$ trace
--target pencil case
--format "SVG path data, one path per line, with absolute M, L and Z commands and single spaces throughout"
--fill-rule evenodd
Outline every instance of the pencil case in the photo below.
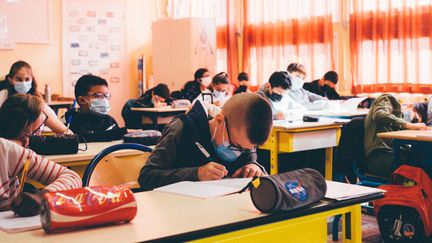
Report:
M 136 143 L 144 145 L 149 146 L 157 144 L 157 143 L 161 136 L 161 132 L 156 130 L 144 130 L 146 131 L 142 131 L 125 134 L 123 137 L 124 142 L 127 143 Z
M 267 213 L 290 210 L 306 206 L 320 201 L 325 196 L 327 188 L 325 180 L 321 173 L 315 170 L 309 168 L 305 168 L 271 176 L 260 177 L 253 180 L 250 185 L 250 193 L 252 201 L 256 208 L 261 211 Z
M 61 134 L 63 135 L 31 136 L 29 140 L 29 148 L 36 152 L 37 154 L 44 155 L 49 155 L 70 154 L 74 154 L 78 153 L 79 145 L 79 139 L 78 135 L 74 134 Z
M 41 221 L 43 229 L 48 233 L 70 230 L 86 227 L 116 223 L 124 223 L 129 222 L 134 219 L 137 213 L 137 204 L 131 189 L 124 187 L 108 187 L 98 186 L 96 187 L 86 187 L 69 190 L 45 193 L 41 205 Z

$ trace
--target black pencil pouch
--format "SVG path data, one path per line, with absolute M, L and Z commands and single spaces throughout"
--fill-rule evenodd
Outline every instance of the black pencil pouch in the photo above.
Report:
M 290 210 L 306 206 L 317 202 L 324 198 L 327 188 L 324 177 L 317 171 L 309 168 L 306 168 L 275 175 L 259 177 L 253 180 L 250 185 L 250 193 L 253 203 L 257 209 L 263 212 L 269 213 L 277 211 L 281 211 Z
M 35 136 L 31 136 L 29 143 L 29 148 L 36 152 L 37 154 L 44 155 L 49 155 L 70 154 L 74 154 L 78 153 L 79 147 L 79 139 L 78 135 L 74 134 L 61 134 L 63 135 Z

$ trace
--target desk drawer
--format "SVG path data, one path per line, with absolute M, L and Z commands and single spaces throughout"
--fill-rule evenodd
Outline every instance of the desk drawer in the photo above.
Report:
M 285 133 L 283 132 L 279 133 L 279 152 L 293 152 L 310 150 L 324 148 L 333 147 L 337 146 L 337 129 L 325 129 L 327 130 L 322 130 L 306 132 L 294 133 Z

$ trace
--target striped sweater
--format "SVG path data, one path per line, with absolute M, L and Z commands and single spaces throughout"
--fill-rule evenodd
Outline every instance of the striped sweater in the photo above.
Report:
M 30 163 L 27 178 L 37 181 L 46 186 L 44 189 L 51 191 L 56 191 L 77 188 L 82 186 L 81 178 L 74 172 L 43 157 L 28 149 L 26 149 L 16 143 L 0 138 L 0 209 L 8 206 L 11 202 L 18 194 L 19 180 L 23 167 L 23 166 L 28 158 L 30 159 Z

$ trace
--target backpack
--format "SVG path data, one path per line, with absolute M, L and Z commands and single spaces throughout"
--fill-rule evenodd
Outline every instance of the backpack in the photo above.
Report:
M 374 201 L 374 210 L 378 223 L 382 238 L 384 242 L 426 242 L 426 238 L 432 235 L 432 181 L 426 173 L 420 168 L 407 165 L 403 165 L 393 172 L 390 185 L 383 185 L 378 188 L 386 191 L 384 198 Z

